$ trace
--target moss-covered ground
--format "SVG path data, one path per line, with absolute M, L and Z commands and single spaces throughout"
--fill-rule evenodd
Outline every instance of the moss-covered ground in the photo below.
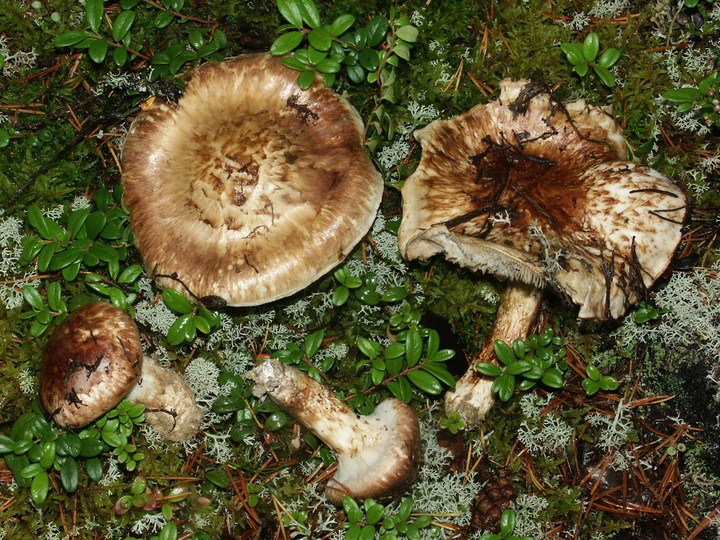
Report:
M 255 308 L 220 308 L 193 336 L 179 336 L 175 322 L 183 314 L 155 288 L 134 247 L 121 197 L 121 145 L 132 120 L 152 96 L 168 97 L 179 90 L 175 78 L 199 63 L 269 49 L 285 21 L 271 0 L 106 1 L 4 0 L 0 10 L 0 438 L 0 539 L 53 538 L 343 538 L 362 528 L 362 538 L 374 538 L 383 523 L 353 509 L 332 507 L 322 489 L 335 464 L 328 449 L 274 406 L 253 397 L 241 374 L 268 354 L 277 353 L 326 381 L 359 412 L 367 413 L 384 398 L 401 394 L 421 418 L 425 458 L 417 481 L 399 500 L 386 502 L 386 529 L 401 538 L 478 538 L 498 530 L 497 512 L 512 507 L 518 515 L 514 535 L 536 538 L 709 539 L 720 535 L 720 216 L 720 113 L 717 78 L 703 84 L 718 68 L 720 6 L 714 1 L 545 0 L 445 0 L 317 2 L 323 22 L 351 13 L 360 27 L 377 14 L 395 20 L 406 15 L 419 34 L 408 61 L 398 61 L 396 99 L 379 100 L 383 90 L 377 83 L 354 84 L 341 69 L 335 84 L 371 126 L 367 145 L 387 184 L 375 226 L 347 260 L 346 269 L 363 283 L 339 303 L 341 280 L 331 273 L 293 297 Z M 402 211 L 398 186 L 414 171 L 422 152 L 411 130 L 497 98 L 499 81 L 505 77 L 540 79 L 564 102 L 583 98 L 592 105 L 612 107 L 634 158 L 673 178 L 687 193 L 691 207 L 673 263 L 646 296 L 642 315 L 604 323 L 579 322 L 574 308 L 548 295 L 534 330 L 550 327 L 567 342 L 565 386 L 555 391 L 541 386 L 495 406 L 480 429 L 462 429 L 441 407 L 448 377 L 419 377 L 411 364 L 394 369 L 368 359 L 367 339 L 386 349 L 402 330 L 417 328 L 438 332 L 440 348 L 456 350 L 446 369 L 459 378 L 491 327 L 505 284 L 436 258 L 421 264 L 400 259 L 395 231 Z M 149 353 L 183 374 L 206 412 L 199 435 L 183 443 L 163 442 L 142 422 L 126 442 L 135 446 L 137 467 L 122 464 L 117 444 L 107 444 L 96 460 L 67 452 L 46 468 L 47 495 L 34 480 L 39 468 L 10 467 L 29 450 L 9 447 L 23 437 L 18 418 L 40 418 L 35 405 L 39 364 L 48 337 L 66 312 L 92 299 L 114 301 L 134 314 Z M 612 46 L 620 51 L 611 88 L 592 71 L 579 77 L 559 45 L 582 42 L 591 31 L 598 35 L 601 51 Z M 87 249 L 73 247 L 71 216 L 82 210 L 102 221 Z M 589 363 L 621 382 L 618 388 L 589 395 L 582 386 Z M 513 487 L 487 508 L 497 478 L 509 473 Z M 70 454 L 79 465 L 74 486 L 61 469 Z M 698 88 L 684 103 L 661 95 L 685 87 Z M 38 448 L 63 433 L 55 430 L 30 436 Z M 127 34 L 112 33 L 128 11 L 134 18 Z M 69 32 L 90 32 L 74 41 Z

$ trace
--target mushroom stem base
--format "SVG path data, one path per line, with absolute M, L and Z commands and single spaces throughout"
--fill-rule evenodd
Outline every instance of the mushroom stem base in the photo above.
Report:
M 195 396 L 181 375 L 169 369 L 163 368 L 152 358 L 146 356 L 143 360 L 142 371 L 138 381 L 127 396 L 128 400 L 146 405 L 145 417 L 147 421 L 164 439 L 178 441 L 192 438 L 198 430 L 203 416 L 203 410 L 196 405 Z
M 543 295 L 541 290 L 531 285 L 512 281 L 508 286 L 504 297 L 498 311 L 495 323 L 481 350 L 466 373 L 458 380 L 455 390 L 446 394 L 445 403 L 446 412 L 458 412 L 469 428 L 478 426 L 495 402 L 491 389 L 494 380 L 480 375 L 474 367 L 481 362 L 497 363 L 494 353 L 494 342 L 499 339 L 511 343 L 516 339 L 525 339 L 538 314 Z

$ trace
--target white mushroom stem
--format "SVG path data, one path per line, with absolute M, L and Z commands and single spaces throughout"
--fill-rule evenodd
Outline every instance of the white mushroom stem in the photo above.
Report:
M 390 399 L 379 404 L 373 414 L 365 416 L 357 415 L 327 387 L 319 383 L 303 372 L 271 358 L 247 373 L 245 377 L 255 382 L 254 394 L 258 397 L 268 395 L 276 404 L 295 418 L 335 452 L 338 462 L 337 472 L 325 488 L 328 500 L 339 505 L 346 494 L 360 499 L 387 497 L 404 488 L 414 479 L 419 463 L 419 427 L 417 417 L 410 407 L 400 400 Z
M 468 427 L 478 426 L 486 414 L 494 404 L 494 398 L 491 389 L 493 379 L 480 375 L 475 368 L 477 364 L 483 362 L 498 363 L 494 353 L 494 342 L 499 339 L 511 344 L 516 339 L 525 339 L 538 314 L 543 294 L 542 290 L 530 285 L 518 282 L 510 282 L 498 311 L 492 331 L 486 339 L 482 349 L 473 361 L 469 369 L 458 381 L 454 390 L 446 394 L 445 402 L 446 412 L 458 412 Z
M 127 399 L 135 403 L 140 403 L 146 406 L 145 417 L 147 422 L 165 439 L 177 441 L 191 438 L 198 430 L 200 422 L 203 416 L 203 410 L 196 405 L 194 394 L 179 373 L 162 367 L 153 358 L 145 356 L 143 360 L 140 377 L 127 395 Z

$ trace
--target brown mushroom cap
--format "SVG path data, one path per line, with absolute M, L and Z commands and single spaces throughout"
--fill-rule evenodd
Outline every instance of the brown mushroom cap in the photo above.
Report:
M 578 101 L 565 106 L 535 82 L 503 80 L 499 99 L 450 119 L 436 121 L 415 133 L 423 148 L 420 166 L 403 186 L 404 213 L 399 233 L 400 250 L 407 259 L 426 258 L 441 252 L 451 261 L 500 277 L 519 280 L 542 288 L 548 284 L 563 297 L 580 305 L 579 317 L 601 319 L 621 316 L 665 270 L 679 241 L 687 204 L 683 192 L 661 173 L 629 161 L 620 128 L 606 111 Z
M 83 306 L 72 313 L 59 325 L 50 339 L 43 357 L 39 377 L 40 382 L 39 397 L 42 407 L 59 426 L 66 429 L 75 429 L 85 426 L 115 406 L 128 392 L 140 374 L 143 356 L 139 334 L 135 323 L 128 314 L 111 304 L 104 302 L 93 302 Z
M 123 148 L 123 185 L 136 243 L 147 269 L 157 275 L 175 275 L 196 297 L 219 296 L 232 306 L 254 306 L 283 297 L 302 289 L 343 260 L 370 227 L 382 196 L 383 180 L 363 150 L 363 124 L 358 114 L 345 99 L 328 89 L 319 80 L 305 92 L 296 83 L 297 72 L 283 66 L 278 58 L 260 54 L 237 57 L 221 63 L 207 63 L 190 73 L 186 92 L 175 105 L 158 99 L 135 120 Z M 158 277 L 158 287 L 172 287 L 187 295 L 188 291 L 177 280 Z

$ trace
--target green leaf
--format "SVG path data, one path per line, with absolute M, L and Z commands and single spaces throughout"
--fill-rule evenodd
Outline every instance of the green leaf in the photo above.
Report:
M 178 345 L 186 341 L 190 341 L 194 339 L 196 327 L 191 313 L 186 313 L 177 319 L 169 328 L 167 337 L 170 344 L 173 345 Z
M 543 375 L 541 379 L 542 383 L 552 388 L 561 388 L 564 384 L 564 378 L 562 372 L 555 368 L 549 368 Z
M 61 34 L 54 40 L 53 45 L 58 48 L 72 46 L 77 44 L 83 40 L 88 37 L 87 32 L 81 31 L 69 31 Z
M 402 43 L 398 43 L 392 50 L 393 53 L 404 60 L 409 61 L 410 59 L 410 50 L 408 46 Z
M 663 98 L 673 102 L 686 103 L 690 103 L 702 99 L 703 95 L 697 88 L 691 87 L 686 87 L 668 91 L 662 94 Z
M 134 11 L 122 11 L 115 19 L 113 23 L 112 36 L 116 42 L 121 42 L 126 37 L 134 22 L 136 15 Z
M 406 374 L 409 380 L 416 386 L 425 392 L 432 395 L 439 395 L 442 391 L 442 386 L 436 377 L 426 371 L 412 370 Z
M 455 379 L 453 376 L 443 365 L 435 363 L 427 363 L 422 365 L 422 369 L 428 372 L 434 376 L 442 382 L 451 388 L 455 388 Z
M 43 308 L 44 304 L 42 297 L 39 292 L 36 288 L 30 285 L 25 285 L 22 289 L 22 293 L 25 300 L 32 308 L 36 310 L 40 310 Z
M 497 396 L 504 402 L 506 402 L 513 396 L 515 388 L 515 376 L 508 374 L 503 374 L 494 381 L 491 390 L 499 395 Z
M 317 64 L 316 69 L 325 76 L 328 75 L 332 75 L 339 72 L 341 68 L 340 63 L 330 58 L 327 58 Z M 332 82 L 329 83 L 324 79 L 326 87 L 332 86 Z M 372 291 L 377 298 L 379 303 L 379 297 L 375 291 Z M 370 305 L 377 305 L 377 301 L 376 303 Z
M 86 28 L 87 27 L 93 32 L 97 33 L 101 24 L 103 15 L 103 0 L 87 0 L 85 3 L 84 15 Z
M 381 347 L 380 343 L 373 341 L 363 337 L 359 337 L 356 342 L 359 349 L 363 354 L 369 358 L 374 359 L 379 355 Z
M 308 40 L 311 46 L 320 51 L 329 51 L 332 41 L 332 36 L 324 27 L 320 27 L 312 30 L 308 35 Z
M 598 61 L 598 66 L 606 69 L 612 67 L 619 59 L 621 54 L 619 50 L 611 47 L 604 51 L 600 57 Z
M 596 65 L 592 68 L 598 76 L 605 85 L 610 88 L 614 87 L 615 83 L 615 76 L 610 71 L 605 68 Z
M 507 509 L 502 512 L 500 519 L 500 535 L 506 537 L 512 534 L 514 530 L 516 523 L 516 512 L 512 509 Z
M 594 62 L 597 56 L 599 49 L 599 38 L 595 32 L 590 32 L 586 37 L 584 41 L 582 49 L 583 57 L 586 62 L 590 63 Z
M 423 347 L 423 342 L 419 330 L 416 328 L 410 328 L 407 332 L 405 342 L 407 364 L 411 367 L 417 364 L 422 355 Z
M 311 87 L 315 80 L 315 73 L 310 70 L 306 70 L 301 72 L 297 79 L 297 83 L 301 89 L 306 90 Z
M 330 32 L 333 36 L 337 37 L 341 35 L 347 31 L 355 22 L 355 18 L 351 15 L 347 14 L 344 14 L 337 17 L 330 27 Z
M 367 24 L 364 29 L 366 33 L 366 45 L 369 47 L 374 47 L 380 44 L 384 40 L 389 28 L 389 24 L 387 18 L 381 15 L 375 15 Z M 358 45 L 360 48 L 364 47 L 364 45 Z
M 230 486 L 230 479 L 225 470 L 221 468 L 216 469 L 205 472 L 205 479 L 219 487 L 225 489 Z
M 165 11 L 160 11 L 156 16 L 154 20 L 154 24 L 155 28 L 160 29 L 167 27 L 173 20 L 174 16 L 171 12 Z
M 320 16 L 317 8 L 315 4 L 312 0 L 297 0 L 302 19 L 309 27 L 314 29 L 319 27 L 321 24 Z
M 532 362 L 525 360 L 519 360 L 512 363 L 507 366 L 507 373 L 514 375 L 522 374 L 530 370 L 533 366 Z
M 60 475 L 63 486 L 68 493 L 72 493 L 77 490 L 79 483 L 79 469 L 76 460 L 72 457 L 67 457 L 61 468 Z
M 476 370 L 481 374 L 490 377 L 499 377 L 504 371 L 498 366 L 494 364 L 487 362 L 481 362 L 476 365 Z
M 133 283 L 139 278 L 143 271 L 143 267 L 139 264 L 135 264 L 128 267 L 123 270 L 118 277 L 118 283 Z
M 47 287 L 47 293 L 48 307 L 53 311 L 66 311 L 67 308 L 62 300 L 62 288 L 60 282 L 51 282 Z
M 404 300 L 407 296 L 409 294 L 407 288 L 398 286 L 390 288 L 383 293 L 380 299 L 385 302 L 398 302 Z
M 561 49 L 565 54 L 568 60 L 572 65 L 584 64 L 583 49 L 582 45 L 574 43 L 562 43 L 560 46 Z
M 4 454 L 14 452 L 15 445 L 15 441 L 10 437 L 6 435 L 0 435 L 0 454 Z
M 614 377 L 608 376 L 603 376 L 599 383 L 600 389 L 607 391 L 612 391 L 617 389 L 620 383 Z
M 24 478 L 32 478 L 36 476 L 40 473 L 44 471 L 43 467 L 38 463 L 32 463 L 22 468 L 20 475 Z
M 178 537 L 178 531 L 177 527 L 178 526 L 171 522 L 165 524 L 165 525 L 160 532 L 159 536 L 159 540 L 176 540 Z
M 589 69 L 589 65 L 586 63 L 582 63 L 575 65 L 573 69 L 576 73 L 582 77 L 583 77 L 588 73 Z
M 188 34 L 188 41 L 193 48 L 197 50 L 206 42 L 202 34 L 198 28 L 192 28 Z
M 587 395 L 592 395 L 596 393 L 600 389 L 600 385 L 595 381 L 591 379 L 587 378 L 582 381 L 581 385 L 585 391 Z
M 397 37 L 407 42 L 412 43 L 416 42 L 418 37 L 418 29 L 411 25 L 399 27 L 395 33 Z
M 88 53 L 91 59 L 96 63 L 102 63 L 105 59 L 108 49 L 108 43 L 106 39 L 96 39 L 91 41 L 90 45 L 88 49 Z
M 586 372 L 589 378 L 594 381 L 599 381 L 602 377 L 602 375 L 599 369 L 595 366 L 591 364 L 586 367 Z
M 165 288 L 162 293 L 162 296 L 165 303 L 171 310 L 181 314 L 186 314 L 192 312 L 195 306 L 179 292 L 171 288 Z
M 313 357 L 321 347 L 324 336 L 324 328 L 314 332 L 307 336 L 304 343 L 304 352 L 305 356 L 309 359 Z
M 104 477 L 103 473 L 102 462 L 100 458 L 92 458 L 85 461 L 85 470 L 89 477 L 94 481 L 98 482 Z
M 272 44 L 270 48 L 270 53 L 275 56 L 285 55 L 296 48 L 302 41 L 303 37 L 303 33 L 298 31 L 292 31 L 284 34 L 278 37 Z M 293 69 L 297 69 L 294 66 Z
M 289 22 L 290 24 L 299 29 L 303 28 L 303 23 L 299 0 L 277 0 L 277 7 L 283 18 Z
M 287 67 L 299 71 L 304 71 L 308 66 L 298 59 L 293 56 L 291 57 L 282 58 L 281 63 Z
M 362 520 L 362 511 L 357 502 L 353 498 L 349 496 L 345 496 L 342 502 L 343 508 L 347 516 L 349 524 L 355 524 Z
M 49 489 L 49 477 L 47 472 L 43 471 L 32 478 L 32 482 L 30 485 L 30 492 L 32 501 L 36 504 L 41 504 L 45 502 Z
M 92 438 L 83 438 L 81 440 L 79 453 L 78 455 L 84 458 L 92 458 L 97 456 L 107 449 L 103 442 L 98 439 Z
M 501 363 L 507 366 L 514 362 L 516 359 L 513 351 L 507 343 L 501 340 L 495 340 L 494 345 L 494 350 L 495 354 Z

